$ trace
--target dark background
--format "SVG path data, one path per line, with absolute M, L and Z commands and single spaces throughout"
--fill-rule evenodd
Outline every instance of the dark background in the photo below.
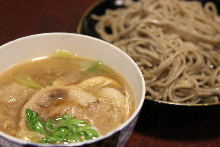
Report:
M 126 146 L 129 147 L 220 147 L 220 111 L 218 107 L 206 108 L 196 108 L 184 107 L 180 108 L 171 106 L 156 104 L 145 100 L 144 106 L 140 115 L 140 118 L 135 129 Z M 17 38 L 33 34 L 49 32 L 76 32 L 76 28 L 83 13 L 88 8 L 98 0 L 0 0 L 0 45 Z

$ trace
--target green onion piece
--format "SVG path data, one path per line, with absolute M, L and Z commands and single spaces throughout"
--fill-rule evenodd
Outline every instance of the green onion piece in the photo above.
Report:
M 49 79 L 47 81 L 47 85 L 52 86 L 53 84 L 53 80 Z
M 102 64 L 102 62 L 98 61 L 97 61 L 90 66 L 92 67 L 87 68 L 86 71 L 89 72 L 95 72 L 100 71 L 100 67 Z
M 75 55 L 70 52 L 65 50 L 56 50 L 52 55 L 52 57 L 61 58 L 73 58 L 74 56 Z
M 91 62 L 84 65 L 83 63 L 82 65 L 82 69 L 81 67 L 82 72 L 80 73 L 84 74 L 88 74 L 90 73 L 94 74 L 98 74 L 103 72 L 107 70 L 107 68 L 104 64 L 103 66 L 103 63 L 99 61 L 97 61 L 93 62 L 91 64 Z
M 28 87 L 35 89 L 41 89 L 44 87 L 42 86 L 36 82 L 28 75 L 21 74 L 16 76 L 15 75 L 15 80 L 19 83 Z

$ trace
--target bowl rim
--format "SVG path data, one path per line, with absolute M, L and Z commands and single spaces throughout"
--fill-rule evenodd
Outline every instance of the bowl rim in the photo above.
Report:
M 4 44 L 0 46 L 0 50 L 2 50 L 6 47 L 11 45 L 12 44 L 29 39 L 37 38 L 43 36 L 52 36 L 57 35 L 61 36 L 78 37 L 93 40 L 101 43 L 111 47 L 112 49 L 124 56 L 131 62 L 134 68 L 138 73 L 138 75 L 140 78 L 141 79 L 142 91 L 140 99 L 140 101 L 132 115 L 123 123 L 118 127 L 112 131 L 105 135 L 94 139 L 82 142 L 77 143 L 63 144 L 43 144 L 31 142 L 27 142 L 23 140 L 16 138 L 7 134 L 3 132 L 0 132 L 0 137 L 2 137 L 11 141 L 15 143 L 27 145 L 46 146 L 50 147 L 53 146 L 80 146 L 88 144 L 91 144 L 105 139 L 120 131 L 130 124 L 138 115 L 143 105 L 145 98 L 145 91 L 146 91 L 144 79 L 143 75 L 141 71 L 137 65 L 133 60 L 131 57 L 130 57 L 124 52 L 117 47 L 107 42 L 97 38 L 91 36 L 74 33 L 58 32 L 53 32 L 49 33 L 43 33 L 26 36 L 13 40 Z M 126 79 L 125 77 L 125 79 L 129 81 L 129 79 Z M 137 98 L 137 93 L 136 96 Z
M 77 25 L 76 29 L 76 33 L 82 34 L 80 33 L 82 33 L 83 23 L 85 19 L 89 14 L 94 9 L 101 4 L 105 2 L 105 0 L 98 0 L 92 4 L 85 10 L 80 18 L 79 23 Z

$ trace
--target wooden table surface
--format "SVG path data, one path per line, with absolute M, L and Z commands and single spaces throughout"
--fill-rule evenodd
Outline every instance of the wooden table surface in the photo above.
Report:
M 150 103 L 145 102 L 144 106 L 137 124 L 134 131 L 126 145 L 128 147 L 220 147 L 220 110 L 200 112 L 194 112 L 194 110 L 185 112 L 185 109 L 181 110 L 162 108 Z M 83 13 L 90 5 L 97 0 L 0 0 L 0 45 L 17 38 L 33 34 L 49 32 L 76 32 L 76 27 Z

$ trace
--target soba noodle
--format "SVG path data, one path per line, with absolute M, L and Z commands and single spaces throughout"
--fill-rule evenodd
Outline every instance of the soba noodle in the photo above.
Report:
M 209 2 L 202 6 L 201 2 L 195 1 L 165 0 L 141 0 L 137 2 L 127 1 L 126 6 L 127 7 L 114 10 L 107 10 L 104 16 L 93 16 L 98 22 L 96 25 L 96 30 L 102 39 L 114 44 L 124 51 L 134 59 L 144 74 L 147 90 L 148 97 L 155 100 L 179 103 L 214 103 L 220 101 L 220 27 L 220 18 L 217 13 L 217 9 L 213 3 Z

